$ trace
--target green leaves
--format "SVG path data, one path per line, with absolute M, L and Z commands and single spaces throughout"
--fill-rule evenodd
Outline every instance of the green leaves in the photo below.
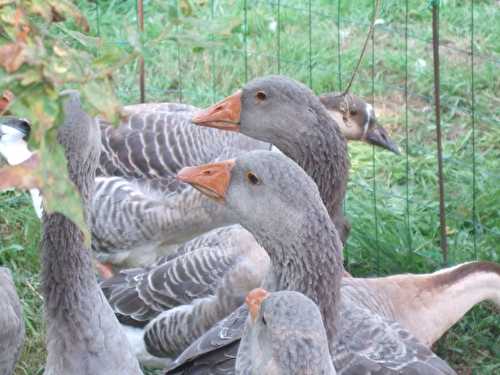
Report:
M 81 87 L 81 93 L 89 104 L 94 108 L 109 122 L 117 124 L 122 116 L 120 104 L 113 93 L 113 89 L 109 81 L 98 83 L 94 81 L 84 83 Z
M 120 105 L 113 91 L 112 73 L 138 56 L 139 43 L 136 37 L 130 53 L 126 53 L 110 43 L 105 43 L 101 39 L 86 35 L 90 29 L 87 20 L 77 7 L 70 0 L 22 0 L 18 1 L 1 1 L 0 18 L 2 22 L 0 38 L 0 94 L 9 91 L 14 94 L 7 99 L 8 106 L 2 105 L 4 109 L 19 117 L 29 119 L 32 127 L 30 146 L 39 150 L 40 166 L 33 172 L 32 181 L 36 181 L 43 192 L 45 210 L 50 213 L 58 212 L 67 216 L 83 231 L 87 245 L 90 244 L 90 236 L 81 206 L 81 198 L 69 177 L 63 148 L 56 142 L 57 126 L 62 122 L 61 113 L 60 93 L 63 89 L 76 86 L 81 93 L 87 108 L 91 114 L 98 114 L 110 122 L 117 123 L 120 118 Z

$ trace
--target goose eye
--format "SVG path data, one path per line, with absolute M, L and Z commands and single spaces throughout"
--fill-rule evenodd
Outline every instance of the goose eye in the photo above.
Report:
M 262 91 L 258 91 L 256 94 L 256 99 L 259 101 L 263 101 L 267 99 L 267 95 Z
M 248 181 L 253 185 L 259 185 L 261 182 L 259 178 L 254 174 L 251 172 L 247 172 L 246 176 Z
M 264 316 L 262 314 L 262 318 L 261 319 L 263 324 L 267 326 L 267 322 Z

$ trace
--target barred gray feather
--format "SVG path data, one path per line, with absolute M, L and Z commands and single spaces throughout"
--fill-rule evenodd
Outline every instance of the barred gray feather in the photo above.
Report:
M 100 284 L 112 307 L 119 317 L 129 317 L 141 326 L 148 324 L 145 328 L 145 340 L 149 353 L 159 357 L 172 357 L 179 353 L 214 324 L 226 316 L 242 303 L 246 294 L 261 283 L 269 266 L 268 256 L 248 232 L 239 226 L 231 226 L 214 230 L 196 238 L 177 249 L 175 256 L 167 256 L 158 260 L 155 265 L 144 269 L 123 270 L 116 276 Z
M 267 144 L 237 133 L 229 133 L 197 127 L 189 122 L 196 109 L 192 106 L 169 103 L 128 106 L 130 117 L 116 129 L 101 121 L 103 151 L 102 149 L 95 194 L 92 204 L 93 249 L 97 252 L 99 261 L 118 264 L 120 268 L 149 265 L 160 256 L 171 253 L 175 246 L 217 227 L 225 225 L 223 209 L 187 185 L 177 181 L 174 176 L 181 168 L 233 157 L 248 150 L 269 148 Z

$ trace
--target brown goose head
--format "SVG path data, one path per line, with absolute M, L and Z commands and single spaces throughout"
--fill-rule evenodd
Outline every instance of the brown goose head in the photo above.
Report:
M 337 93 L 328 93 L 318 97 L 330 114 L 337 122 L 344 136 L 349 140 L 360 141 L 383 148 L 399 155 L 400 153 L 399 148 L 389 136 L 386 130 L 380 125 L 378 121 L 372 105 L 360 98 L 350 94 L 344 95 Z

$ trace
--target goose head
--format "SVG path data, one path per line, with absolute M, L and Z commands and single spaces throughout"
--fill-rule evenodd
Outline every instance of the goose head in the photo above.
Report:
M 281 231 L 273 222 L 278 222 L 285 227 L 294 223 L 298 225 L 304 216 L 304 211 L 317 210 L 326 212 L 321 200 L 317 186 L 309 176 L 293 161 L 280 153 L 260 150 L 246 153 L 234 159 L 192 167 L 185 167 L 177 175 L 177 179 L 183 182 L 188 183 L 205 195 L 217 201 L 225 206 L 235 223 L 240 223 L 252 232 Z M 291 216 L 295 220 L 288 220 Z
M 320 101 L 308 87 L 299 82 L 284 76 L 267 76 L 252 80 L 240 90 L 218 103 L 206 109 L 199 112 L 192 118 L 192 122 L 198 125 L 239 132 L 256 139 L 274 144 L 287 154 L 293 153 L 297 145 L 315 141 L 323 135 L 322 131 L 335 132 L 334 125 Z M 291 152 L 286 152 L 288 148 Z
M 247 296 L 246 301 L 250 314 L 245 334 L 242 340 L 241 348 L 248 352 L 239 354 L 236 366 L 237 370 L 241 361 L 250 362 L 250 366 L 254 373 L 271 374 L 309 374 L 313 371 L 318 374 L 335 374 L 328 348 L 328 342 L 321 314 L 318 307 L 311 299 L 300 293 L 292 291 L 283 291 L 271 293 L 261 288 L 251 290 Z
M 253 138 L 279 145 L 287 142 L 283 138 L 289 137 L 296 141 L 298 135 L 304 142 L 304 137 L 311 135 L 311 127 L 324 127 L 328 122 L 325 118 L 325 114 L 334 119 L 339 129 L 348 140 L 362 141 L 371 144 L 399 153 L 398 148 L 388 135 L 385 129 L 378 123 L 372 106 L 360 98 L 351 95 L 345 96 L 333 93 L 323 95 L 318 98 L 308 87 L 299 82 L 284 76 L 267 76 L 252 80 L 240 90 L 212 106 L 197 113 L 192 119 L 193 123 L 203 126 L 216 128 L 224 130 L 240 132 Z M 348 115 L 345 108 L 349 108 Z
M 399 155 L 400 153 L 399 148 L 389 136 L 386 130 L 378 121 L 373 106 L 362 99 L 356 96 L 350 94 L 344 95 L 336 93 L 328 93 L 320 96 L 319 99 L 332 117 L 336 119 L 342 132 L 347 139 L 353 141 L 359 141 L 385 149 Z

